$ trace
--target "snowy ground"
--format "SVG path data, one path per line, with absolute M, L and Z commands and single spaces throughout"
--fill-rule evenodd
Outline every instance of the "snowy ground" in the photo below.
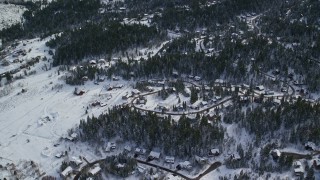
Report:
M 64 75 L 63 71 L 59 76 L 57 67 L 50 70 L 45 71 L 43 67 L 46 63 L 49 67 L 49 62 L 40 60 L 30 71 L 35 70 L 36 74 L 13 82 L 12 84 L 4 86 L 2 81 L 1 93 L 7 89 L 7 95 L 0 98 L 0 164 L 5 164 L 9 162 L 17 163 L 21 160 L 32 160 L 40 164 L 44 171 L 50 174 L 60 166 L 61 160 L 55 159 L 54 155 L 66 149 L 63 144 L 57 147 L 52 146 L 58 142 L 59 138 L 65 136 L 68 130 L 78 124 L 80 120 L 86 118 L 85 112 L 88 105 L 95 100 L 101 100 L 108 105 L 104 107 L 88 108 L 88 114 L 98 115 L 107 110 L 108 106 L 109 107 L 127 102 L 122 100 L 122 96 L 131 91 L 131 82 L 124 83 L 121 80 L 116 82 L 109 81 L 95 85 L 91 82 L 87 82 L 85 87 L 81 87 L 87 92 L 81 96 L 75 96 L 73 93 L 75 87 L 66 85 L 62 78 Z M 40 55 L 45 56 L 49 59 L 51 58 L 48 54 L 47 47 L 44 46 L 47 39 L 42 41 L 34 40 L 30 40 L 26 46 L 20 45 L 12 51 L 16 51 L 25 48 L 32 48 L 33 50 L 28 53 L 27 58 L 35 57 Z M 126 85 L 122 88 L 117 90 L 109 91 L 105 90 L 105 86 L 122 83 Z M 5 72 L 9 67 L 0 67 L 1 72 Z M 22 89 L 26 89 L 26 93 L 21 93 Z
M 4 28 L 8 27 L 11 25 L 16 24 L 21 22 L 22 15 L 26 9 L 25 7 L 20 5 L 6 4 L 1 4 L 0 2 L 0 30 Z

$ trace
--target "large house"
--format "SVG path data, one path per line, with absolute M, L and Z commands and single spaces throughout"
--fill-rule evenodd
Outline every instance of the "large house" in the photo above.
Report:
M 64 178 L 65 178 L 71 174 L 73 170 L 72 167 L 68 166 L 65 170 L 62 171 L 60 175 Z
M 157 159 L 157 161 L 160 157 L 160 152 L 152 151 L 151 151 L 148 157 L 151 161 L 152 160 Z
M 99 164 L 95 164 L 94 167 L 89 170 L 88 173 L 90 176 L 94 176 L 98 175 L 101 171 L 101 168 Z

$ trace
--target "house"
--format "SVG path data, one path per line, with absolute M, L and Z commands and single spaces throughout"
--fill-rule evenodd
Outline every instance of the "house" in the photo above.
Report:
M 72 156 L 70 162 L 75 164 L 77 166 L 81 165 L 83 163 L 81 159 L 78 157 L 73 156 L 73 158 Z
M 175 158 L 172 156 L 166 156 L 165 159 L 166 164 L 167 163 L 171 163 L 174 164 Z
M 127 152 L 131 152 L 132 148 L 128 145 L 127 144 L 124 148 L 125 151 Z
M 226 81 L 225 81 L 221 79 L 216 79 L 214 83 L 216 86 L 225 86 L 226 85 Z
M 274 95 L 274 91 L 266 90 L 264 94 L 267 95 Z
M 70 136 L 71 138 L 75 139 L 79 136 L 75 133 L 72 133 Z
M 307 150 L 311 150 L 312 151 L 316 150 L 316 146 L 315 143 L 308 141 L 309 142 L 305 143 L 305 149 Z
M 158 81 L 156 82 L 156 86 L 161 87 L 163 87 L 165 85 L 165 81 L 164 80 L 162 81 Z
M 152 151 L 151 151 L 148 157 L 148 159 L 152 160 L 157 159 L 161 158 L 160 157 L 160 152 Z
M 138 172 L 142 174 L 144 174 L 146 172 L 146 168 L 140 165 L 138 165 L 137 168 Z
M 72 167 L 68 166 L 65 170 L 62 171 L 60 175 L 64 178 L 65 178 L 71 174 L 73 170 Z
M 206 101 L 203 101 L 199 104 L 203 107 L 208 105 L 208 102 Z
M 133 89 L 132 92 L 133 95 L 140 94 L 140 91 L 137 89 Z
M 135 150 L 135 154 L 140 155 L 144 155 L 146 153 L 146 149 L 144 149 L 136 148 Z
M 176 78 L 180 75 L 179 74 L 178 72 L 174 70 L 172 73 L 173 77 Z
M 103 82 L 105 79 L 105 77 L 103 77 L 99 76 L 98 79 L 99 82 Z
M 100 64 L 106 64 L 106 63 L 105 59 L 99 59 L 98 62 Z
M 138 99 L 137 102 L 137 104 L 146 104 L 146 100 L 144 99 Z
M 96 60 L 91 60 L 88 62 L 92 65 L 96 65 L 97 64 Z
M 263 85 L 258 85 L 260 86 L 256 86 L 255 89 L 259 91 L 264 91 L 265 89 Z
M 64 138 L 70 141 L 74 141 L 77 137 L 77 134 L 76 133 L 72 133 L 69 137 L 69 135 L 66 137 Z
M 101 168 L 99 164 L 96 164 L 92 167 L 94 168 L 91 168 L 88 172 L 88 173 L 90 176 L 94 176 L 98 175 L 101 171 Z
M 74 93 L 75 95 L 80 96 L 84 94 L 85 92 L 85 90 L 80 90 L 77 88 L 75 88 Z
M 201 79 L 201 77 L 199 76 L 194 76 L 194 80 L 196 81 L 200 81 Z
M 274 160 L 276 160 L 280 158 L 281 154 L 281 152 L 277 149 L 275 149 L 270 152 L 270 153 Z
M 88 81 L 88 76 L 83 76 L 82 79 L 84 81 Z
M 204 164 L 208 163 L 208 159 L 204 157 L 201 157 L 196 155 L 195 157 L 195 161 L 200 164 Z
M 156 109 L 157 109 L 161 111 L 165 111 L 169 110 L 169 108 L 163 104 L 161 103 L 157 105 Z
M 190 79 L 193 79 L 195 77 L 192 75 L 188 75 L 189 80 Z
M 99 106 L 100 104 L 100 102 L 99 101 L 95 101 L 91 103 L 91 106 L 96 107 L 94 106 Z
M 237 161 L 241 160 L 241 159 L 240 155 L 236 153 L 237 154 L 232 154 L 230 157 L 231 160 L 237 160 Z
M 66 155 L 65 154 L 64 152 L 60 152 L 55 155 L 56 158 L 60 158 Z
M 293 164 L 294 172 L 296 176 L 301 176 L 299 175 L 304 174 L 304 169 L 301 162 L 299 161 L 295 161 Z
M 219 149 L 210 149 L 209 154 L 209 156 L 219 156 L 220 154 L 220 153 Z
M 106 152 L 110 152 L 112 150 L 116 149 L 116 144 L 113 142 L 109 142 L 108 141 L 107 146 L 105 149 Z
M 240 96 L 240 99 L 239 99 L 241 103 L 248 103 L 250 99 L 248 96 Z
M 188 161 L 183 161 L 185 162 L 180 162 L 178 166 L 179 167 L 182 169 L 190 170 L 192 167 L 191 163 Z

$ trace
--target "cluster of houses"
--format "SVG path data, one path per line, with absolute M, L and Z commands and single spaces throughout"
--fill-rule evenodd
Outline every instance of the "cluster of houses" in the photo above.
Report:
M 82 157 L 71 157 L 69 160 L 69 166 L 66 167 L 60 174 L 61 177 L 65 179 L 67 179 L 67 177 L 74 177 L 76 173 L 80 172 L 78 171 L 84 169 L 79 166 L 85 166 L 85 163 L 83 163 Z M 88 169 L 86 170 L 88 175 L 92 178 L 96 177 L 101 171 L 102 170 L 99 163 L 96 163 Z
M 3 180 L 8 179 L 6 180 L 17 179 L 32 179 L 32 178 L 36 179 L 36 177 L 40 177 L 45 175 L 46 173 L 39 169 L 39 165 L 35 163 L 32 161 L 22 161 L 21 164 L 17 165 L 13 163 L 8 163 L 4 165 L 1 165 L 0 163 L 0 179 Z
M 143 148 L 137 147 L 133 149 L 131 146 L 127 145 L 124 148 L 124 152 L 128 153 L 132 153 L 134 156 L 136 158 L 140 156 L 146 157 L 146 161 L 151 161 L 156 160 L 154 161 L 159 161 L 163 158 L 164 163 L 171 164 L 175 164 L 175 157 L 173 156 L 162 156 L 161 152 L 155 151 L 150 151 L 147 155 L 147 150 Z M 179 162 L 177 165 L 177 169 L 183 169 L 190 170 L 192 167 L 192 163 L 188 161 L 182 161 L 184 162 Z M 111 152 L 115 150 L 116 150 L 117 146 L 115 142 L 108 142 L 106 147 L 105 150 L 107 152 Z M 220 150 L 216 148 L 212 149 L 210 149 L 208 153 L 208 157 L 220 156 Z M 204 164 L 208 163 L 208 158 L 206 157 L 195 156 L 195 161 L 200 164 Z M 141 170 L 142 172 L 143 168 L 138 168 L 139 172 Z
M 96 177 L 100 174 L 102 169 L 101 168 L 99 164 L 100 163 L 97 163 L 93 165 L 94 166 L 90 168 L 87 172 L 87 174 L 89 175 L 89 179 L 88 177 L 87 180 L 94 179 L 94 177 Z M 74 174 L 78 172 L 78 170 L 73 168 L 70 166 L 66 167 L 60 174 L 60 175 L 62 178 L 67 179 L 69 177 L 74 177 Z
M 293 162 L 292 167 L 294 175 L 300 177 L 300 176 L 305 174 L 305 168 L 301 160 L 298 160 Z M 316 170 L 320 170 L 320 155 L 315 155 L 317 156 L 313 156 L 313 157 L 309 162 L 310 167 L 315 169 Z M 273 159 L 273 160 L 277 160 L 281 157 L 282 153 L 281 151 L 277 149 L 274 149 L 270 151 L 270 154 Z M 306 142 L 305 145 L 304 144 L 306 150 L 313 151 L 318 151 L 318 147 L 312 142 Z

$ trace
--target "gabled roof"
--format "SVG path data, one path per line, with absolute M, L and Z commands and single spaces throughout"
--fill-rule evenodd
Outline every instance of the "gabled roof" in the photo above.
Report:
M 61 172 L 61 175 L 65 177 L 69 175 L 69 173 L 71 173 L 73 169 L 71 168 L 73 167 L 68 166 L 65 170 Z
M 158 159 L 160 158 L 160 153 L 159 152 L 151 151 L 149 155 L 149 157 L 152 157 Z

